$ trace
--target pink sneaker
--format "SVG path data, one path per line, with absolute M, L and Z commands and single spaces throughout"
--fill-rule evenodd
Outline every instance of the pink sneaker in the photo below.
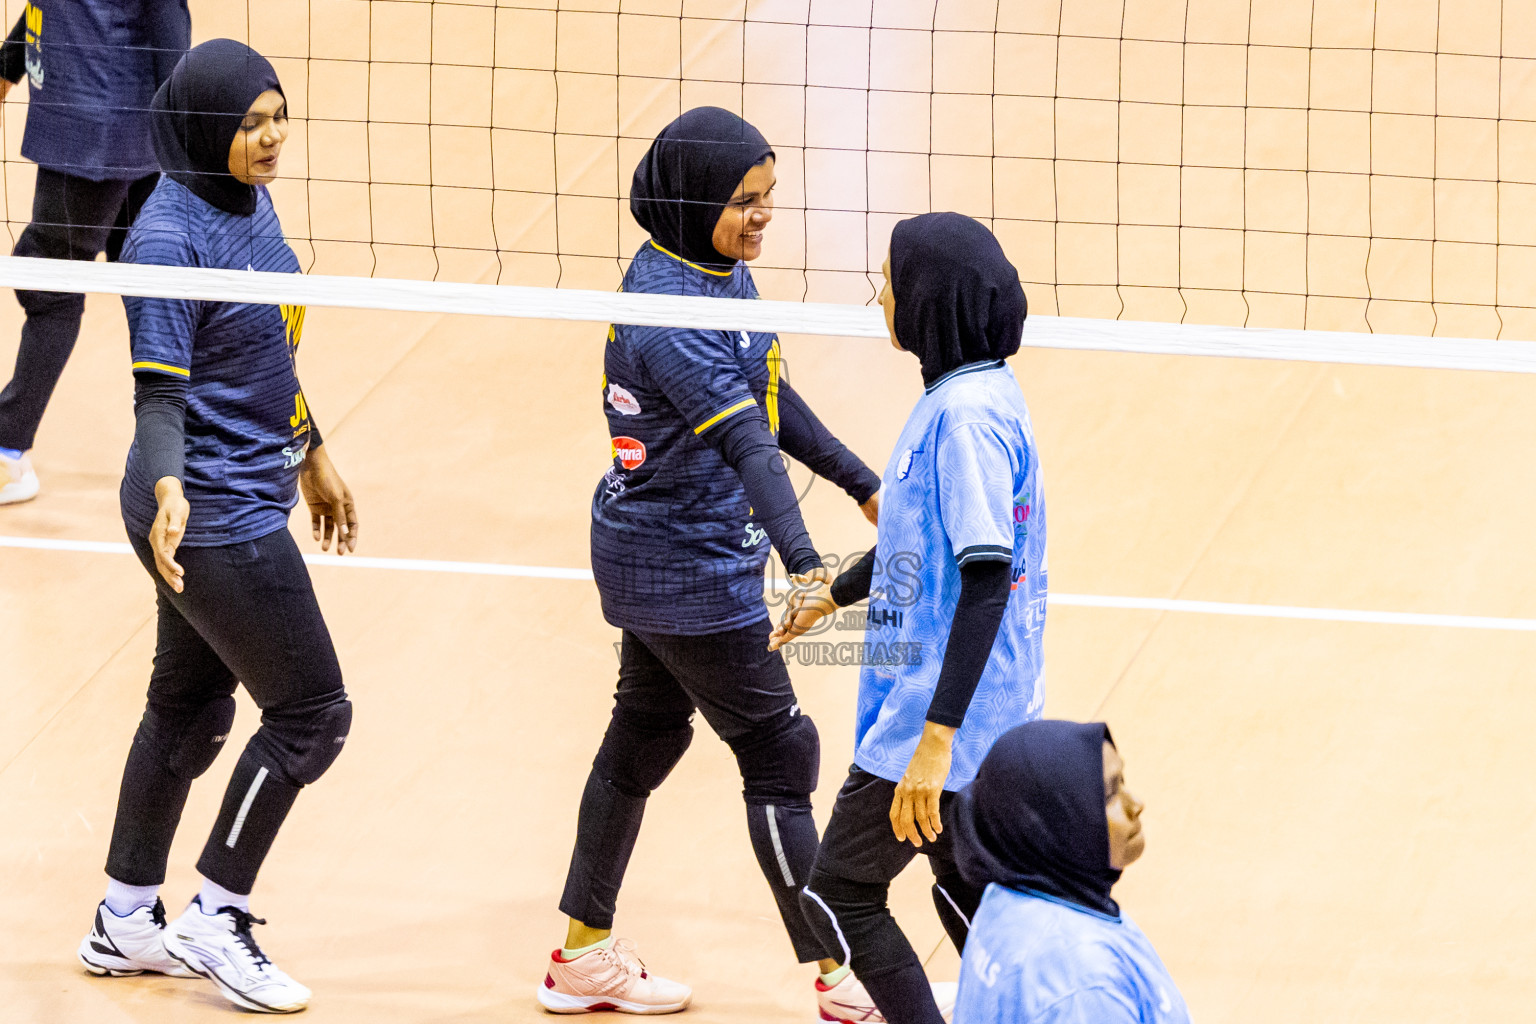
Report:
M 885 1019 L 861 982 L 850 972 L 836 986 L 828 986 L 819 979 L 815 983 L 821 1020 L 841 1024 L 884 1024 Z M 956 982 L 934 982 L 930 985 L 944 1020 L 951 1021 L 959 987 Z
M 623 938 L 608 949 L 599 948 L 570 960 L 563 959 L 558 949 L 552 953 L 546 978 L 537 991 L 538 1000 L 547 1011 L 558 1013 L 579 1013 L 608 1010 L 639 1014 L 663 1014 L 681 1011 L 689 1005 L 692 993 L 688 986 L 649 974 L 634 953 L 634 942 Z

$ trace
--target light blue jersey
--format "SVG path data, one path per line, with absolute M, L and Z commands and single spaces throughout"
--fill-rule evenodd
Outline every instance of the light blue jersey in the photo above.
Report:
M 955 1024 L 1190 1024 L 1190 1015 L 1179 990 L 1144 933 L 1126 915 L 1116 919 L 1042 896 L 1021 892 L 990 884 L 971 925 L 962 960 Z
M 918 744 L 936 687 L 960 590 L 959 566 L 976 559 L 1011 562 L 1012 591 L 989 659 L 953 745 L 952 767 L 944 789 L 955 791 L 969 783 L 995 740 L 1009 728 L 1040 717 L 1043 700 L 1043 635 L 1047 588 L 1046 525 L 1042 483 L 1029 413 L 1012 370 L 1000 361 L 963 365 L 930 385 L 906 422 L 884 474 L 880 494 L 877 555 L 869 601 L 865 650 L 872 651 L 861 671 L 856 727 L 856 766 L 890 781 L 899 782 Z

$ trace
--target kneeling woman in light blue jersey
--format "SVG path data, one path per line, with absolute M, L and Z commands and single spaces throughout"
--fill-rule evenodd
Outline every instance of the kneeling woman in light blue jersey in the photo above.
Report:
M 953 817 L 955 853 L 962 874 L 974 885 L 987 887 L 964 950 L 955 1024 L 1186 1024 L 1190 1016 L 1177 987 L 1145 935 L 1110 896 L 1113 883 L 1144 850 L 1140 803 L 1125 786 L 1122 761 L 1104 724 L 1039 721 L 1022 725 L 1000 738 L 983 762 L 974 782 L 958 796 Z

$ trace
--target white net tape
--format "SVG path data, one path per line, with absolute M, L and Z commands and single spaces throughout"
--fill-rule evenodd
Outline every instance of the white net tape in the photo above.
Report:
M 571 289 L 275 273 L 0 257 L 0 286 L 26 289 L 448 314 L 770 332 L 837 337 L 883 339 L 888 337 L 881 309 L 867 306 L 618 293 Z M 1424 368 L 1536 373 L 1536 343 L 1530 342 L 1310 331 L 1035 316 L 1027 322 L 1023 342 L 1029 347 L 1137 353 L 1250 358 Z

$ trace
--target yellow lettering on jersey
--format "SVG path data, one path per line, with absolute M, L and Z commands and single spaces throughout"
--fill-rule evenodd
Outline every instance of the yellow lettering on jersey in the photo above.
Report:
M 290 426 L 296 430 L 303 424 L 307 422 L 308 416 L 307 403 L 302 393 L 301 391 L 294 396 L 295 406 L 295 411 L 294 415 L 290 417 Z
M 766 357 L 768 373 L 768 380 L 765 404 L 770 430 L 773 434 L 778 435 L 780 422 L 778 398 L 779 382 L 781 371 L 782 358 L 779 340 L 775 339 Z
M 301 340 L 306 311 L 306 307 L 298 305 L 285 305 L 280 306 L 285 328 L 286 339 L 291 349 L 297 348 Z
M 25 20 L 27 36 L 26 43 L 35 46 L 39 46 L 43 23 L 43 14 L 42 10 L 34 6 L 29 2 L 25 9 Z

